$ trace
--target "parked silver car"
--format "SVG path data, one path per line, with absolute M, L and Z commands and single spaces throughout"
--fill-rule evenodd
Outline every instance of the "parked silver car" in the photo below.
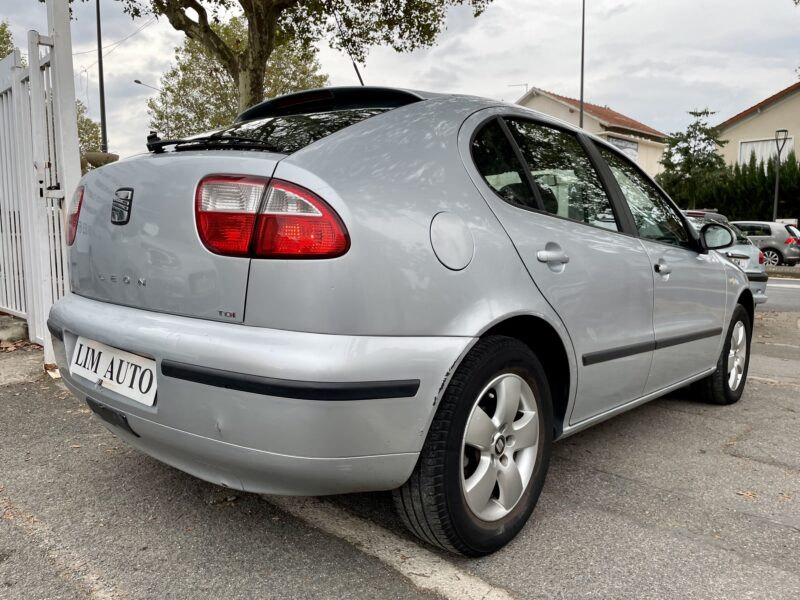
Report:
M 764 252 L 767 266 L 785 265 L 792 266 L 800 262 L 800 231 L 795 226 L 782 223 L 763 221 L 737 221 L 733 223 L 752 240 L 754 244 Z
M 714 251 L 732 245 L 730 229 L 709 223 L 696 233 L 669 199 L 635 164 L 606 142 L 536 112 L 491 100 L 377 88 L 331 88 L 281 97 L 250 108 L 230 128 L 184 140 L 149 139 L 149 153 L 93 170 L 82 179 L 68 216 L 72 293 L 53 306 L 49 322 L 64 383 L 121 439 L 164 462 L 216 484 L 258 493 L 309 495 L 392 489 L 401 517 L 420 539 L 474 557 L 497 550 L 521 531 L 544 486 L 552 442 L 690 383 L 706 401 L 727 405 L 740 399 L 746 382 L 754 304 L 745 273 Z
M 724 224 L 732 230 L 736 239 L 735 244 L 729 248 L 719 251 L 742 268 L 748 278 L 751 291 L 756 305 L 765 303 L 768 299 L 766 293 L 768 278 L 766 270 L 766 258 L 763 252 L 753 244 L 736 225 L 728 222 L 726 217 L 715 212 L 710 212 L 690 210 L 683 211 L 689 223 L 699 232 L 706 223 L 719 222 Z

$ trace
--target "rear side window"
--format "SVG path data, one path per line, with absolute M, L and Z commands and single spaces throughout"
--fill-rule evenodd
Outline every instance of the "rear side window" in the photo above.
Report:
M 390 108 L 359 108 L 283 116 L 274 116 L 236 123 L 217 132 L 223 136 L 246 137 L 270 146 L 275 152 L 291 154 L 321 139 L 338 131 L 377 115 L 387 112 Z
M 754 224 L 745 224 L 740 226 L 745 232 L 749 236 L 757 236 L 770 237 L 772 234 L 769 226 Z
M 472 145 L 472 156 L 477 169 L 487 183 L 501 198 L 514 205 L 532 209 L 538 209 L 535 198 L 526 181 L 526 177 L 523 169 L 516 157 L 514 150 L 496 119 L 492 120 L 483 127 L 474 138 Z
M 525 159 L 540 193 L 545 211 L 571 220 L 615 231 L 619 229 L 610 200 L 588 155 L 574 134 L 526 120 L 507 119 L 507 124 Z

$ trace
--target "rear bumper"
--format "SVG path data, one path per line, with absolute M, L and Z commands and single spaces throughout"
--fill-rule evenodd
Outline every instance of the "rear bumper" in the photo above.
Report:
M 440 390 L 455 362 L 470 345 L 473 338 L 339 336 L 281 331 L 167 315 L 95 301 L 72 294 L 58 302 L 52 309 L 49 322 L 60 370 L 69 389 L 81 399 L 89 398 L 125 416 L 133 433 L 103 420 L 105 425 L 128 443 L 162 461 L 208 481 L 238 489 L 265 493 L 310 495 L 388 489 L 401 485 L 412 471 L 429 426 Z M 131 352 L 151 357 L 157 362 L 157 397 L 154 407 L 142 405 L 69 373 L 68 361 L 79 335 Z
M 749 286 L 754 298 L 754 303 L 757 305 L 767 302 L 768 298 L 766 294 L 766 290 L 768 279 L 767 273 L 757 272 L 748 272 L 747 275 L 749 282 Z

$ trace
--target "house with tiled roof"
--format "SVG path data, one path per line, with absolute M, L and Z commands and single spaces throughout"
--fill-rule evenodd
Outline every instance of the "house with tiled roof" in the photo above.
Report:
M 751 154 L 755 153 L 758 161 L 776 157 L 777 152 L 775 137 L 776 130 L 785 129 L 790 133 L 781 155 L 784 159 L 791 150 L 795 149 L 795 141 L 800 132 L 800 81 L 788 87 L 736 114 L 720 124 L 721 139 L 729 141 L 720 151 L 728 164 L 749 162 Z
M 584 129 L 607 140 L 635 160 L 644 171 L 653 176 L 660 172 L 662 168 L 659 163 L 666 145 L 666 134 L 606 106 L 584 102 Z M 518 104 L 557 118 L 575 125 L 579 125 L 579 116 L 580 104 L 579 100 L 537 88 L 532 88 L 516 102 Z

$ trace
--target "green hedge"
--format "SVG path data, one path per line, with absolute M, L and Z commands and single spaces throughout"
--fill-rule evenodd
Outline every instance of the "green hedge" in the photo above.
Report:
M 757 162 L 754 153 L 748 163 L 709 172 L 702 179 L 697 187 L 693 204 L 697 209 L 714 208 L 732 220 L 772 220 L 775 179 L 775 160 Z M 782 162 L 781 167 L 778 218 L 800 218 L 800 164 L 793 150 Z M 681 197 L 681 190 L 669 190 L 669 181 L 663 181 L 667 191 L 683 209 L 692 205 L 690 199 Z

